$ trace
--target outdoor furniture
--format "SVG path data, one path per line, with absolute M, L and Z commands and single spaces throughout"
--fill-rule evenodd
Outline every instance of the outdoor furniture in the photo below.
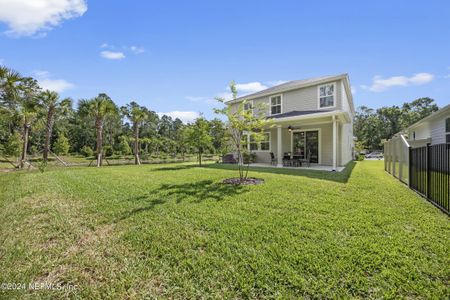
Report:
M 222 163 L 236 164 L 237 162 L 237 160 L 235 159 L 233 154 L 225 154 L 227 155 L 223 155 L 222 159 Z
M 292 166 L 292 162 L 290 153 L 284 153 L 283 160 L 283 166 Z
M 277 161 L 273 152 L 270 152 L 271 160 L 271 165 L 276 165 L 277 163 Z
M 301 159 L 302 156 L 294 154 L 292 160 L 292 162 L 293 166 L 297 167 L 301 167 L 302 165 Z
M 301 159 L 299 160 L 300 164 L 304 163 L 308 166 L 306 167 L 310 167 L 310 162 L 311 152 L 312 151 L 308 150 L 307 155 L 305 159 Z

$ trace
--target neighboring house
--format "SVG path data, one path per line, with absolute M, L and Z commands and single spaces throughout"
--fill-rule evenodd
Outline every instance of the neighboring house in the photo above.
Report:
M 413 147 L 420 147 L 425 146 L 428 144 L 434 145 L 435 144 L 450 143 L 450 105 L 448 105 L 443 108 L 433 113 L 407 128 L 404 132 L 408 138 L 407 140 L 409 144 Z
M 353 137 L 353 118 L 355 111 L 349 79 L 347 74 L 340 75 L 292 81 L 266 89 L 262 91 L 241 97 L 227 102 L 228 105 L 237 105 L 242 101 L 246 100 L 245 109 L 252 109 L 257 107 L 259 103 L 265 103 L 267 107 L 266 116 L 272 118 L 274 126 L 266 130 L 266 140 L 258 144 L 248 141 L 249 150 L 256 153 L 256 163 L 271 163 L 271 152 L 275 154 L 277 166 L 282 166 L 283 156 L 288 153 L 292 156 L 300 156 L 304 158 L 310 153 L 310 163 L 332 166 L 335 171 L 337 167 L 346 165 L 353 157 L 354 142 Z

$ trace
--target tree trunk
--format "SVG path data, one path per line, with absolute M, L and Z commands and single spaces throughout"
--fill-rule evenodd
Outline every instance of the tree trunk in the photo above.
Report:
M 202 166 L 202 150 L 200 150 L 198 154 L 199 164 L 199 166 Z
M 52 132 L 54 120 L 54 112 L 53 108 L 50 108 L 48 112 L 47 118 L 47 122 L 46 131 L 44 148 L 43 153 L 43 158 L 44 162 L 47 162 L 48 160 L 48 155 L 50 148 L 50 143 Z
M 97 139 L 96 152 L 97 150 L 97 167 L 100 167 L 102 164 L 102 141 L 103 143 L 102 136 L 102 131 L 103 127 L 102 120 L 100 119 L 96 119 L 96 123 Z
M 29 124 L 25 123 L 24 127 L 23 140 L 23 147 L 20 162 L 20 168 L 23 168 L 24 166 L 24 162 L 26 161 L 27 155 L 28 138 L 29 130 Z
M 134 152 L 135 154 L 135 163 L 136 165 L 140 165 L 141 164 L 139 156 L 139 127 L 137 123 L 134 124 L 135 138 Z

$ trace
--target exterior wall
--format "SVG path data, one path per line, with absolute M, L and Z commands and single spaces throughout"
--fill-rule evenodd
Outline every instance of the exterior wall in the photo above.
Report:
M 342 149 L 341 150 L 340 160 L 339 165 L 343 166 L 344 165 L 345 165 L 353 159 L 354 144 L 353 135 L 353 123 L 349 123 L 347 124 L 343 124 L 339 127 L 341 127 L 341 136 L 339 140 L 340 144 L 338 148 Z
M 319 154 L 321 161 L 321 165 L 332 165 L 332 126 L 331 122 L 326 124 L 302 126 L 300 128 L 305 130 L 312 129 L 319 129 L 320 141 L 320 150 L 319 148 L 320 154 Z M 270 152 L 273 152 L 277 158 L 277 143 L 278 139 L 277 132 L 277 128 L 275 127 L 269 130 L 271 133 L 271 146 L 270 144 L 271 151 L 253 151 L 256 155 L 256 163 L 270 163 Z M 289 132 L 287 128 L 282 128 L 282 150 L 283 154 L 286 152 L 292 152 L 291 137 L 292 134 Z
M 433 144 L 437 144 L 446 143 L 446 139 L 445 124 L 447 118 L 450 118 L 450 115 L 446 115 L 436 119 L 430 122 L 431 143 Z
M 280 95 L 282 96 L 282 109 L 281 113 L 284 113 L 292 111 L 300 111 L 317 110 L 319 109 L 318 88 L 321 84 L 286 92 L 279 94 L 273 94 L 271 96 Z M 342 80 L 332 81 L 329 83 L 335 83 L 335 98 L 336 106 L 328 109 L 339 110 L 344 109 L 342 98 L 345 93 Z M 266 115 L 270 114 L 270 95 L 264 97 L 256 98 L 248 101 L 253 101 L 253 106 L 256 107 L 262 103 L 266 106 Z M 345 95 L 346 102 L 345 107 L 346 110 L 351 111 L 348 101 Z M 236 103 L 231 105 L 235 107 L 239 104 Z M 327 111 L 327 108 L 323 109 Z
M 444 115 L 426 123 L 420 125 L 409 132 L 408 133 L 408 140 L 410 144 L 416 146 L 414 147 L 419 147 L 424 146 L 431 140 L 431 144 L 438 144 L 446 142 L 445 123 L 446 119 L 450 117 L 450 115 Z M 414 132 L 415 134 L 415 141 L 414 138 Z

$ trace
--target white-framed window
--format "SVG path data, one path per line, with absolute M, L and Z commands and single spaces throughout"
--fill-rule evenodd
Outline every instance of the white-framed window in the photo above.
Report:
M 277 95 L 275 96 L 271 96 L 270 99 L 270 114 L 272 115 L 281 114 L 282 112 L 282 97 L 281 95 Z
M 258 143 L 254 141 L 254 137 L 252 135 L 246 134 L 246 138 L 245 140 L 244 147 L 246 147 L 248 151 L 268 152 L 272 151 L 271 150 L 270 144 L 271 136 L 270 132 L 264 132 L 264 137 L 262 141 Z
M 325 84 L 318 87 L 318 105 L 319 109 L 324 108 L 335 107 L 336 103 L 335 104 L 336 98 L 336 88 L 335 83 L 328 83 L 330 84 Z
M 445 126 L 446 132 L 446 143 L 450 143 L 450 118 L 448 118 L 447 117 Z
M 244 104 L 244 108 L 243 106 L 244 111 L 251 111 L 253 114 L 253 101 L 245 101 Z

